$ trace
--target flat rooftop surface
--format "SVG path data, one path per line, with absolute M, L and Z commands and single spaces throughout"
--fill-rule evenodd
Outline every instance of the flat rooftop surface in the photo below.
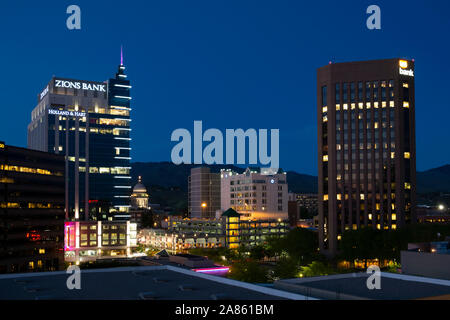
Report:
M 140 299 L 177 300 L 256 300 L 305 299 L 303 296 L 282 291 L 210 275 L 200 274 L 189 270 L 167 266 L 148 266 L 144 267 L 130 267 L 103 269 L 91 269 L 81 270 L 81 289 L 68 290 L 66 283 L 69 276 L 65 271 L 55 272 L 0 275 L 0 300 L 33 300 L 37 299 L 64 300 L 94 300 L 98 299 L 105 300 L 136 300 Z
M 450 281 L 397 274 L 385 273 L 381 272 L 381 289 L 368 289 L 367 284 L 367 280 L 370 275 L 365 273 L 333 275 L 317 277 L 292 279 L 280 280 L 275 283 L 274 287 L 279 289 L 311 296 L 320 299 L 331 299 L 335 300 L 344 299 L 364 299 L 387 300 L 421 299 L 434 298 L 439 298 L 445 297 L 450 300 Z

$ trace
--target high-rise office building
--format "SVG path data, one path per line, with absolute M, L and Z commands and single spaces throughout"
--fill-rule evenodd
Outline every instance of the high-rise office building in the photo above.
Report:
M 130 170 L 130 130 L 130 99 L 130 83 L 124 71 L 123 59 L 114 78 L 101 82 L 95 82 L 53 77 L 42 92 L 38 96 L 38 103 L 31 115 L 31 122 L 28 127 L 28 148 L 64 155 L 66 159 L 66 214 L 68 219 L 83 219 L 88 220 L 97 216 L 90 208 L 90 204 L 100 203 L 110 207 L 115 219 L 127 219 L 130 205 L 131 181 Z M 95 211 L 95 207 L 91 204 L 91 208 Z
M 188 179 L 188 210 L 191 218 L 196 218 L 215 219 L 216 211 L 220 209 L 220 174 L 216 173 L 211 173 L 208 167 L 191 168 L 191 174 Z
M 62 269 L 64 265 L 64 221 L 65 215 L 64 176 L 65 164 L 63 156 L 6 145 L 0 141 L 0 273 L 38 271 L 53 271 Z
M 221 171 L 221 210 L 225 211 L 230 208 L 241 214 L 243 218 L 252 219 L 279 219 L 284 220 L 288 219 L 288 186 L 286 173 L 279 173 L 275 170 L 270 168 L 263 168 L 258 171 L 247 168 L 244 173 L 240 174 L 229 169 Z
M 319 238 L 321 251 L 333 255 L 339 250 L 339 242 L 345 230 L 369 227 L 380 229 L 395 229 L 415 220 L 414 216 L 416 171 L 415 136 L 414 61 L 399 59 L 381 60 L 330 64 L 318 69 L 317 76 L 318 149 Z

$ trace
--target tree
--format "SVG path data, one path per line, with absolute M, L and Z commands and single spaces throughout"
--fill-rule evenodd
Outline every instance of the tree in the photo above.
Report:
M 272 280 L 284 279 L 293 278 L 297 276 L 299 272 L 299 266 L 297 261 L 291 258 L 281 258 L 277 263 L 275 267 L 271 276 Z
M 296 228 L 291 230 L 283 240 L 285 249 L 289 255 L 291 257 L 303 263 L 306 263 L 311 261 L 317 256 L 318 252 L 318 236 L 316 232 L 303 228 Z
M 266 255 L 266 251 L 263 245 L 257 245 L 250 248 L 250 258 L 254 260 L 263 260 Z
M 253 260 L 248 259 L 246 260 L 241 260 L 234 262 L 231 268 L 229 275 L 230 278 L 241 281 L 252 283 L 265 283 L 268 281 L 268 277 L 266 269 Z
M 300 276 L 303 277 L 307 277 L 320 276 L 333 274 L 335 273 L 334 269 L 322 262 L 318 261 L 313 261 L 313 262 L 306 266 L 302 266 L 300 272 Z

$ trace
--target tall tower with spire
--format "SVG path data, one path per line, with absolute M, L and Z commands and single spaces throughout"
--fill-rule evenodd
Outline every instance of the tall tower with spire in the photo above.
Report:
M 108 103 L 110 107 L 114 109 L 115 120 L 131 122 L 130 113 L 131 109 L 130 105 L 131 97 L 130 92 L 131 86 L 126 74 L 125 73 L 125 67 L 123 63 L 123 49 L 121 45 L 120 56 L 120 63 L 115 78 L 108 80 Z M 128 170 L 132 169 L 130 163 L 131 159 L 130 154 L 131 150 L 130 146 L 131 140 L 130 133 L 131 130 L 128 125 L 128 128 L 122 128 L 116 133 L 118 134 L 115 138 L 115 157 L 116 165 L 119 170 L 122 168 Z M 125 218 L 130 207 L 130 199 L 131 179 L 116 179 L 116 182 L 114 186 L 117 190 L 122 190 L 123 194 L 115 196 L 113 203 L 115 208 L 124 213 L 121 216 Z

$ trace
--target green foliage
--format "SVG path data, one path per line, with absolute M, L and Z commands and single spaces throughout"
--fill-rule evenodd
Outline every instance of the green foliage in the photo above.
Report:
M 267 255 L 265 247 L 261 245 L 257 245 L 250 248 L 250 258 L 254 260 L 262 260 Z
M 340 258 L 351 261 L 355 259 L 392 259 L 396 260 L 400 259 L 400 250 L 407 250 L 408 243 L 421 242 L 426 242 L 444 240 L 446 236 L 450 236 L 450 226 L 438 224 L 413 224 L 394 230 L 379 230 L 367 227 L 356 230 L 349 230 L 344 232 L 340 246 L 341 253 Z
M 294 228 L 285 237 L 277 238 L 269 238 L 266 247 L 267 252 L 273 256 L 287 256 L 302 263 L 307 263 L 318 258 L 318 236 L 316 232 L 303 228 Z
M 325 275 L 335 274 L 336 273 L 334 269 L 328 265 L 323 262 L 317 261 L 313 261 L 313 262 L 309 264 L 306 266 L 302 266 L 300 272 L 299 277 L 303 277 L 324 276 Z
M 228 276 L 233 279 L 246 282 L 253 283 L 265 283 L 268 281 L 268 277 L 267 270 L 257 262 L 250 259 L 245 260 L 240 260 L 232 264 L 231 270 Z
M 388 266 L 385 271 L 393 273 L 399 273 L 399 268 L 400 270 L 401 266 L 399 263 L 391 261 Z
M 297 277 L 299 272 L 299 266 L 297 261 L 291 258 L 281 258 L 277 263 L 271 275 L 271 280 L 285 279 Z
M 211 260 L 215 262 L 215 263 L 228 265 L 229 264 L 234 260 L 235 260 L 237 256 L 235 252 L 232 250 L 224 247 L 220 247 L 218 248 L 193 248 L 189 250 L 189 253 L 195 255 L 206 256 Z M 224 259 L 225 256 L 225 261 Z

